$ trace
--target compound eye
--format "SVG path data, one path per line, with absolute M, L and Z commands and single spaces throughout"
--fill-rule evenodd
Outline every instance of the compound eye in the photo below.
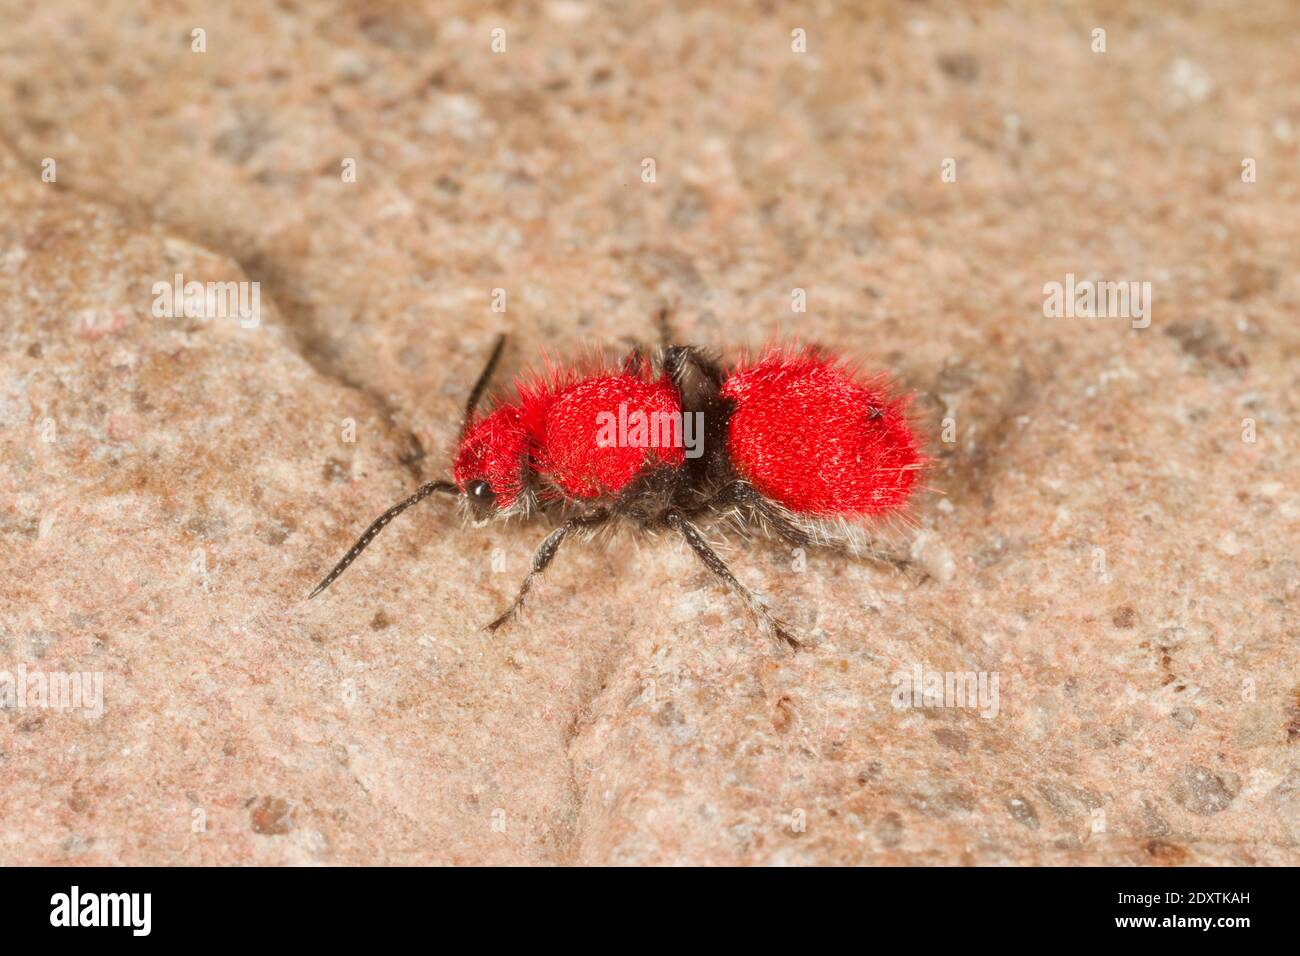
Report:
M 490 507 L 495 501 L 495 494 L 487 481 L 481 479 L 477 479 L 470 482 L 466 488 L 466 492 L 472 504 L 480 508 Z

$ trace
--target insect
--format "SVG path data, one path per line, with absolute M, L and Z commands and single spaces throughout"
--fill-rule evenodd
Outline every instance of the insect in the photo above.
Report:
M 663 343 L 656 349 L 635 348 L 621 363 L 559 370 L 516 383 L 514 397 L 501 397 L 478 410 L 506 342 L 499 337 L 467 403 L 450 479 L 430 481 L 380 515 L 308 597 L 314 597 L 329 587 L 395 517 L 436 492 L 456 496 L 474 520 L 544 515 L 557 526 L 541 543 L 512 603 L 486 627 L 494 633 L 518 615 L 536 578 L 545 572 L 566 539 L 619 525 L 679 535 L 708 570 L 732 590 L 765 633 L 797 649 L 801 642 L 731 571 L 707 541 L 700 526 L 723 523 L 745 533 L 762 532 L 797 546 L 825 546 L 901 564 L 905 559 L 871 550 L 864 531 L 877 519 L 901 515 L 927 462 L 919 434 L 907 416 L 909 401 L 880 380 L 863 379 L 837 359 L 813 348 L 771 347 L 754 360 L 726 365 L 699 347 L 668 344 L 666 312 L 660 315 Z

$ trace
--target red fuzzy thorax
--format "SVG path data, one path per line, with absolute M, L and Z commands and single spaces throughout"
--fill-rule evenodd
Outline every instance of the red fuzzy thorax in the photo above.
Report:
M 558 370 L 516 383 L 517 401 L 501 404 L 468 427 L 454 459 L 453 478 L 463 491 L 469 482 L 480 478 L 490 483 L 500 508 L 510 508 L 519 497 L 526 468 L 539 476 L 542 498 L 595 499 L 618 494 L 650 466 L 679 467 L 685 460 L 680 438 L 681 406 L 677 391 L 666 378 L 652 378 L 648 364 L 632 372 Z
M 728 452 L 735 470 L 765 496 L 797 513 L 829 517 L 866 517 L 900 509 L 912 494 L 923 459 L 919 439 L 906 418 L 906 400 L 892 397 L 883 385 L 858 382 L 840 363 L 811 351 L 791 352 L 771 350 L 755 364 L 739 367 L 728 374 L 722 393 L 736 404 L 728 426 Z
M 638 375 L 608 375 L 587 378 L 561 390 L 549 400 L 543 414 L 525 415 L 533 421 L 534 467 L 546 483 L 571 499 L 601 498 L 622 491 L 647 467 L 655 463 L 680 467 L 685 457 L 680 442 L 666 446 L 657 440 L 663 436 L 662 423 L 674 421 L 680 425 L 681 406 L 676 389 L 665 379 L 647 381 Z

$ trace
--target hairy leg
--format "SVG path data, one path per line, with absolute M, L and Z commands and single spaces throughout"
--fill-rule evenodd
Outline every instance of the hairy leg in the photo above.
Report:
M 669 318 L 671 310 L 669 306 L 666 305 L 661 307 L 656 316 L 656 327 L 659 336 L 660 346 L 666 349 L 672 344 L 673 335 Z
M 632 348 L 622 362 L 622 373 L 627 376 L 632 376 L 639 375 L 646 360 L 646 354 L 642 347 L 638 345 Z
M 929 578 L 923 573 L 919 579 L 915 577 L 916 565 L 907 553 L 881 547 L 869 541 L 856 546 L 847 541 L 828 537 L 820 537 L 792 521 L 784 510 L 765 499 L 744 480 L 736 480 L 719 491 L 711 501 L 717 506 L 737 505 L 749 509 L 754 518 L 774 536 L 796 547 L 820 549 L 833 554 L 856 559 L 862 559 L 900 571 L 917 587 Z
M 672 510 L 665 515 L 664 520 L 667 526 L 680 533 L 702 563 L 726 584 L 742 601 L 760 626 L 771 635 L 797 650 L 802 646 L 785 624 L 778 619 L 759 601 L 755 595 L 741 584 L 723 561 L 707 543 L 697 528 L 678 511 Z
M 506 610 L 486 626 L 486 630 L 494 632 L 514 619 L 522 607 L 531 588 L 534 578 L 545 572 L 565 538 L 574 531 L 593 528 L 598 526 L 610 518 L 610 513 L 604 509 L 587 515 L 571 518 L 545 538 L 534 554 L 529 572 L 525 577 L 515 598 Z

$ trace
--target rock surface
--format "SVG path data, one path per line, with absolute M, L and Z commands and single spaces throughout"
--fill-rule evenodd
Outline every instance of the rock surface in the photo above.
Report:
M 1300 861 L 1298 346 L 1300 18 L 1287 3 L 1095 13 L 1025 7 L 972 18 L 906 2 L 866 14 L 626 8 L 562 0 L 503 15 L 470 3 L 316 3 L 210 12 L 201 3 L 0 3 L 0 673 L 102 675 L 102 714 L 0 700 L 0 863 L 971 863 L 1294 864 Z M 405 514 L 323 598 L 302 598 L 372 517 L 424 478 L 442 476 L 466 394 L 497 331 L 511 332 L 506 377 L 545 349 L 560 356 L 645 339 L 664 300 L 683 339 L 731 350 L 783 334 L 826 343 L 890 371 L 915 392 L 936 463 L 906 539 L 924 575 L 735 541 L 728 559 L 815 647 L 792 657 L 765 641 L 676 541 L 625 537 L 561 552 L 522 625 L 491 639 L 477 629 L 511 598 L 543 527 L 464 528 L 445 500 Z M 1044 286 L 1068 277 L 1151 283 L 1150 320 L 1044 316 Z M 155 283 L 258 282 L 259 322 L 155 316 Z M 900 706 L 901 674 L 986 675 L 977 706 Z

